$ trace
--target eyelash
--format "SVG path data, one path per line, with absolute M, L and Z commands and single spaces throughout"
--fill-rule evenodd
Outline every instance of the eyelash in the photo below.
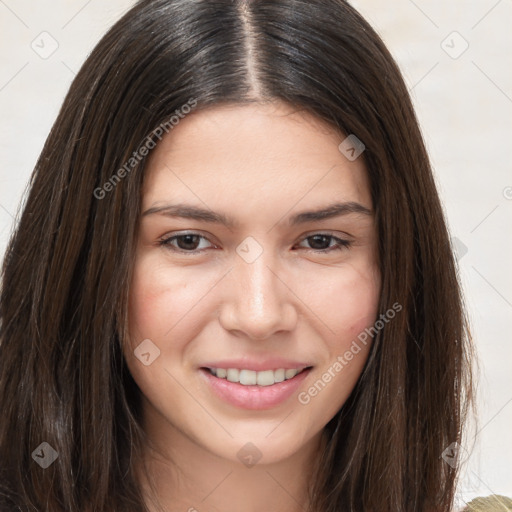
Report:
M 303 238 L 300 242 L 310 239 L 316 236 L 325 237 L 329 239 L 329 244 L 333 241 L 337 243 L 337 245 L 323 249 L 304 248 L 307 250 L 317 253 L 325 254 L 350 248 L 352 242 L 348 240 L 337 237 L 329 233 L 324 233 L 318 232 Z M 176 235 L 159 240 L 158 245 L 166 248 L 174 252 L 184 254 L 190 254 L 190 255 L 203 253 L 207 248 L 202 249 L 186 250 L 178 248 L 172 245 L 172 242 L 182 237 L 190 236 L 199 237 L 203 240 L 207 240 L 207 238 L 199 233 L 191 232 L 192 233 L 187 233 Z

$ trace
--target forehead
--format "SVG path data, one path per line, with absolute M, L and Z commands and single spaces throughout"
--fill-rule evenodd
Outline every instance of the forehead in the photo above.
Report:
M 356 201 L 372 208 L 367 173 L 362 157 L 350 162 L 338 148 L 345 136 L 326 123 L 305 112 L 298 112 L 287 104 L 278 102 L 269 104 L 229 105 L 196 111 L 186 116 L 168 133 L 150 154 L 146 172 L 143 203 L 146 208 L 158 201 L 173 200 L 213 203 L 250 208 L 259 208 L 276 204 L 289 207 L 298 200 L 310 204 L 332 200 Z

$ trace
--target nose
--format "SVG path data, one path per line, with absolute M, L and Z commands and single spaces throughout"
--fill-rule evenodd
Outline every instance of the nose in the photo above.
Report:
M 294 295 L 270 258 L 264 257 L 265 251 L 256 261 L 249 263 L 239 258 L 229 276 L 226 285 L 226 298 L 222 306 L 219 319 L 223 328 L 233 333 L 242 334 L 254 340 L 264 340 L 280 332 L 292 331 L 296 325 L 298 316 L 294 299 Z

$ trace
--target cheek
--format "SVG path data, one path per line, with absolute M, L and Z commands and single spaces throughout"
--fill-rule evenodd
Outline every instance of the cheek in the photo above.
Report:
M 332 349 L 340 350 L 376 321 L 380 290 L 380 275 L 376 265 L 363 266 L 348 265 L 336 273 L 330 272 L 325 274 L 325 279 L 318 275 L 315 282 L 311 281 L 306 292 L 310 300 L 311 308 L 319 312 L 319 318 L 327 329 L 327 340 Z
M 130 334 L 134 337 L 151 337 L 163 329 L 166 293 L 162 288 L 161 283 L 150 274 L 139 268 L 134 274 L 130 291 L 129 306 L 129 318 Z
M 174 329 L 179 329 L 182 320 L 190 314 L 211 285 L 210 281 L 203 281 L 197 276 L 191 276 L 186 270 L 181 272 L 170 272 L 166 266 L 149 258 L 142 258 L 136 263 L 130 289 L 129 308 L 129 324 L 130 334 L 133 339 L 143 338 L 153 338 L 157 340 L 163 340 Z
M 336 274 L 330 276 L 327 295 L 316 294 L 318 310 L 322 312 L 322 321 L 329 329 L 324 338 L 326 352 L 322 367 L 318 368 L 315 378 L 298 397 L 298 401 L 308 409 L 310 417 L 314 419 L 316 427 L 323 426 L 333 418 L 349 397 L 359 378 L 366 362 L 371 346 L 371 338 L 367 336 L 363 343 L 365 329 L 374 325 L 377 316 L 380 291 L 380 274 L 375 266 L 365 267 L 365 272 L 356 266 L 348 267 Z
M 202 309 L 196 307 L 211 285 L 210 281 L 191 276 L 186 270 L 179 272 L 170 271 L 168 265 L 162 264 L 160 254 L 160 262 L 154 257 L 141 256 L 136 262 L 131 282 L 128 305 L 128 320 L 129 338 L 124 350 L 127 363 L 131 374 L 146 397 L 153 404 L 159 404 L 162 399 L 161 390 L 169 387 L 169 375 L 165 370 L 171 369 L 174 375 L 176 367 L 182 366 L 187 343 L 197 335 L 196 330 L 201 327 L 194 316 Z M 135 356 L 135 351 L 143 341 L 149 339 L 160 352 L 147 367 Z M 151 344 L 148 350 L 152 356 L 158 352 Z

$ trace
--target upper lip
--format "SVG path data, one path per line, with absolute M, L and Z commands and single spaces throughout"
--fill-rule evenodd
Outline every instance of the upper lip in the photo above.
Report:
M 303 361 L 298 361 L 281 358 L 270 358 L 262 360 L 258 360 L 245 358 L 241 358 L 237 359 L 233 359 L 207 362 L 201 365 L 202 368 L 245 369 L 255 371 L 273 370 L 282 368 L 287 369 L 300 369 L 312 366 L 311 362 Z

